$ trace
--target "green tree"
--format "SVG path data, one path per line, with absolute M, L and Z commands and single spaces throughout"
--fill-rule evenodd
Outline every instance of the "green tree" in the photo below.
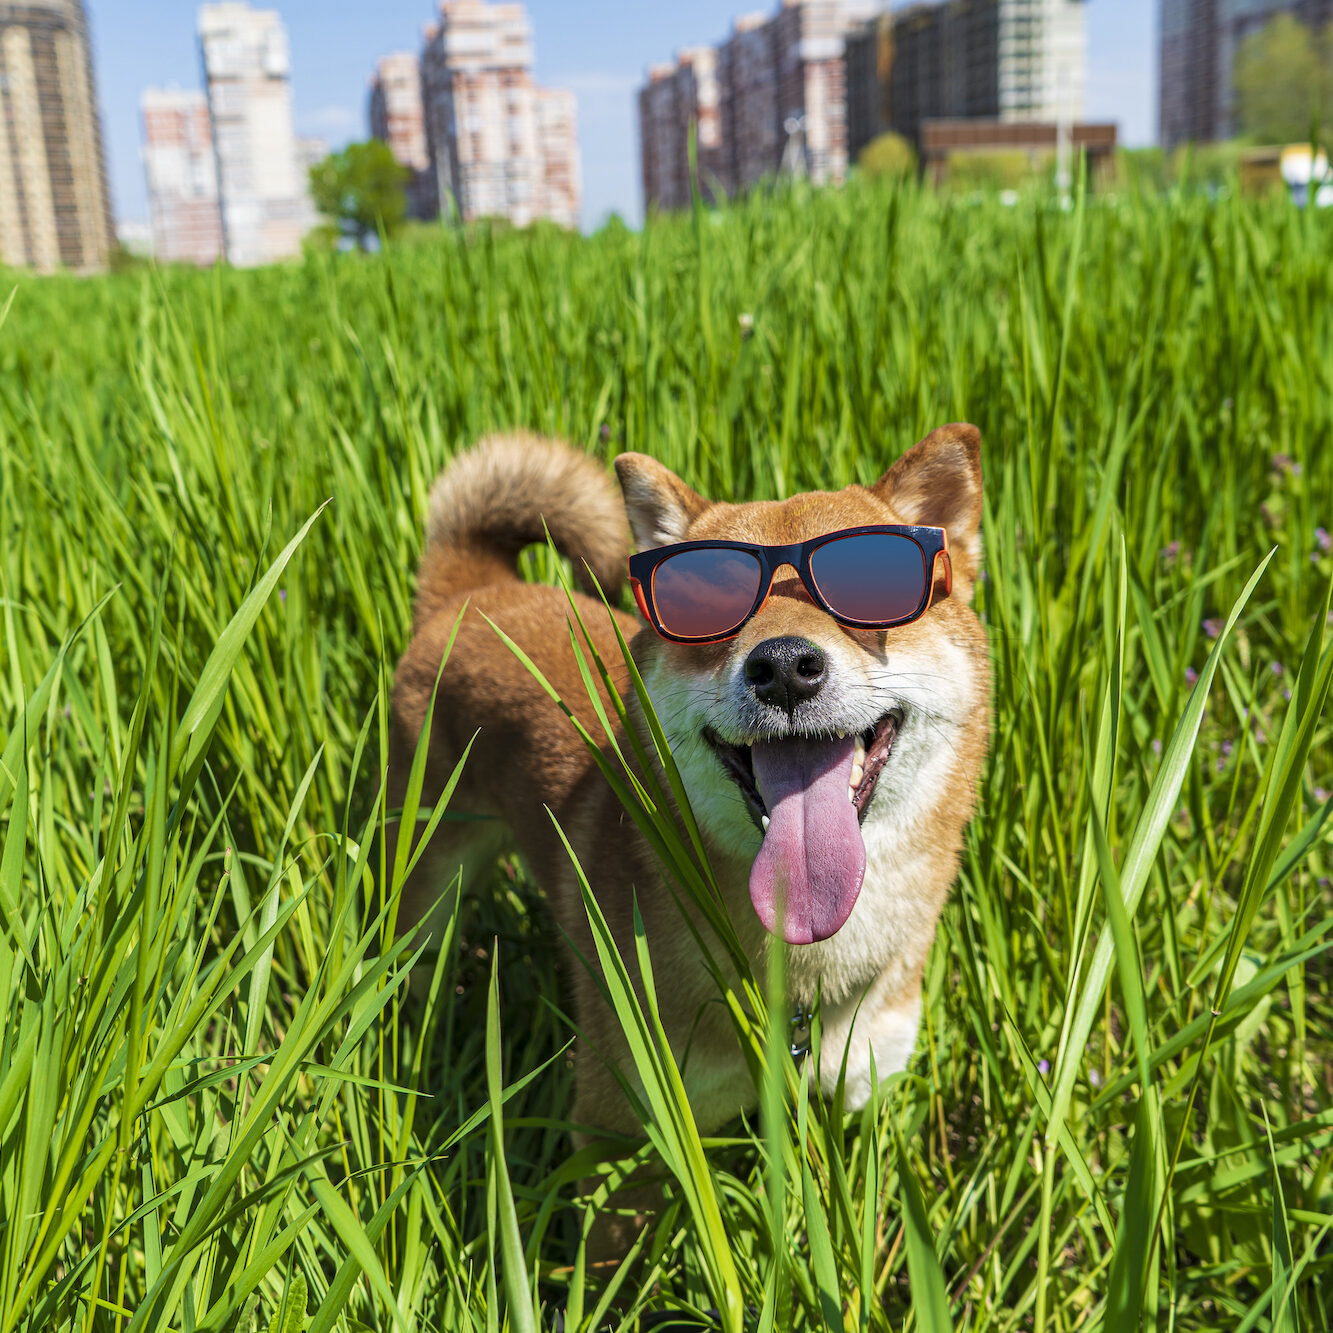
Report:
M 387 144 L 377 138 L 365 142 L 353 143 L 313 165 L 309 172 L 311 192 L 316 208 L 344 233 L 352 235 L 361 249 L 366 249 L 370 237 L 378 233 L 392 235 L 404 222 L 407 203 L 405 187 L 411 173 L 397 162 Z
M 858 156 L 857 164 L 861 171 L 870 176 L 899 178 L 913 174 L 916 169 L 916 154 L 910 142 L 901 135 L 890 131 L 879 135 L 865 145 Z
M 1239 133 L 1257 142 L 1280 143 L 1309 140 L 1314 122 L 1326 130 L 1333 121 L 1333 23 L 1317 34 L 1290 14 L 1277 15 L 1259 31 L 1244 40 L 1236 52 L 1233 75 Z

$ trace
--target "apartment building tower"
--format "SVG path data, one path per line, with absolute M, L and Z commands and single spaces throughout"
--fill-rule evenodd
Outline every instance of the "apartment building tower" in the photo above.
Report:
M 421 79 L 426 132 L 440 211 L 468 221 L 483 217 L 504 217 L 521 226 L 543 217 L 572 227 L 578 220 L 581 198 L 576 106 L 571 93 L 537 88 L 532 76 L 534 56 L 532 28 L 524 6 L 516 3 L 487 4 L 484 0 L 442 0 L 437 22 L 428 27 L 421 59 Z
M 82 0 L 27 0 L 22 4 L 0 4 L 0 262 L 49 272 L 62 267 L 78 272 L 100 271 L 107 264 L 113 233 L 87 22 Z
M 1006 122 L 1072 122 L 1082 118 L 1086 81 L 1086 33 L 1085 0 L 945 0 L 941 3 L 915 5 L 893 14 L 893 57 L 888 104 L 892 128 L 919 143 L 924 121 L 986 118 Z
M 890 127 L 892 119 L 891 93 L 894 50 L 892 16 L 886 12 L 868 19 L 852 28 L 845 39 L 846 67 L 848 156 L 854 162 L 867 144 Z
M 143 158 L 149 191 L 153 252 L 160 261 L 209 265 L 222 257 L 224 249 L 215 153 L 207 102 L 202 92 L 175 88 L 148 88 L 140 98 L 143 133 Z
M 1236 133 L 1234 86 L 1234 60 L 1242 42 L 1281 13 L 1289 13 L 1316 30 L 1333 20 L 1333 0 L 1161 0 L 1159 40 L 1159 138 L 1167 150 L 1188 141 L 1205 142 L 1229 137 Z
M 433 182 L 423 103 L 420 65 L 417 57 L 409 52 L 397 52 L 384 57 L 378 63 L 371 83 L 368 114 L 371 135 L 385 143 L 391 150 L 396 161 L 410 173 L 406 186 L 409 217 L 425 220 L 438 213 L 438 196 Z
M 689 207 L 693 193 L 689 165 L 689 134 L 694 125 L 697 169 L 701 192 L 710 199 L 722 196 L 731 188 L 729 168 L 722 151 L 721 96 L 717 49 L 703 45 L 678 51 L 675 63 L 652 66 L 638 96 L 641 137 L 641 164 L 644 198 L 663 210 Z
M 198 17 L 198 30 L 217 165 L 225 255 L 234 266 L 258 265 L 300 254 L 302 237 L 316 222 L 293 123 L 289 50 L 286 30 L 276 10 L 257 10 L 240 0 L 201 5 Z
M 872 0 L 782 0 L 776 12 L 742 15 L 719 47 L 692 47 L 679 52 L 673 65 L 654 66 L 639 96 L 641 155 L 645 203 L 671 209 L 689 201 L 687 145 L 690 124 L 696 127 L 701 188 L 708 194 L 739 192 L 779 173 L 802 174 L 817 183 L 842 181 L 848 165 L 844 42 L 850 27 L 876 8 Z
M 540 216 L 569 229 L 579 227 L 581 204 L 581 161 L 578 144 L 576 96 L 572 90 L 537 88 L 536 93 L 536 109 L 540 171 Z
M 760 11 L 736 18 L 729 36 L 719 47 L 718 60 L 721 83 L 721 120 L 724 143 L 724 175 L 729 193 L 741 192 L 778 173 L 788 137 L 779 103 L 777 54 L 771 17 Z

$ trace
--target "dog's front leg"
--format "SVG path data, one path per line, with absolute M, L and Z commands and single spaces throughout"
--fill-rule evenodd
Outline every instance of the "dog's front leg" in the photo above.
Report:
M 819 1080 L 824 1096 L 833 1096 L 846 1052 L 845 1108 L 850 1111 L 861 1110 L 871 1097 L 872 1077 L 881 1082 L 891 1074 L 906 1068 L 914 1048 L 919 1025 L 921 1004 L 919 974 L 905 987 L 900 968 L 887 969 L 862 996 L 835 1006 L 823 1006 Z

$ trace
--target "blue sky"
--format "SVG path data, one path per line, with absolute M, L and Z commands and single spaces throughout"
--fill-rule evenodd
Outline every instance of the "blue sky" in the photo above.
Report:
M 675 47 L 720 39 L 736 13 L 773 8 L 777 0 L 670 0 L 527 0 L 536 35 L 536 75 L 543 84 L 571 87 L 578 96 L 583 167 L 585 226 L 595 225 L 612 209 L 637 222 L 641 212 L 634 93 L 648 64 L 669 58 Z M 435 11 L 431 0 L 268 0 L 282 13 L 291 37 L 297 131 L 339 143 L 366 136 L 366 83 L 378 57 L 394 49 L 418 49 L 421 29 Z M 194 4 L 187 0 L 88 0 L 116 219 L 146 220 L 147 200 L 140 159 L 139 94 L 146 85 L 174 83 L 199 87 Z M 1089 0 L 1089 117 L 1120 122 L 1122 141 L 1136 146 L 1154 141 L 1156 121 L 1156 0 Z

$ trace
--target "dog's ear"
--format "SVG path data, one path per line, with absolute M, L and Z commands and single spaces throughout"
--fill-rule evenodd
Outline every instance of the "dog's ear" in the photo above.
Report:
M 971 424 L 956 423 L 938 427 L 900 458 L 870 489 L 909 524 L 946 528 L 955 573 L 971 582 L 979 571 L 981 554 L 982 480 L 979 430 Z
M 630 451 L 617 456 L 615 464 L 636 549 L 643 550 L 683 541 L 692 520 L 709 507 L 709 502 L 692 490 L 672 472 L 652 457 Z

